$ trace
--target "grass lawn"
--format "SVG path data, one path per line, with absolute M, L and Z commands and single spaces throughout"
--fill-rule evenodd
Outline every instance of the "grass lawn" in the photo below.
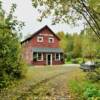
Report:
M 60 100 L 64 99 L 66 100 L 68 98 L 72 98 L 68 88 L 67 84 L 70 79 L 77 78 L 75 75 L 78 75 L 79 72 L 79 76 L 83 75 L 83 74 L 79 68 L 77 67 L 72 66 L 74 67 L 59 66 L 55 66 L 39 67 L 35 67 L 29 66 L 28 71 L 26 74 L 26 78 L 25 78 L 18 82 L 18 84 L 10 87 L 9 88 L 2 91 L 1 90 L 0 96 L 0 100 L 55 100 L 59 99 Z

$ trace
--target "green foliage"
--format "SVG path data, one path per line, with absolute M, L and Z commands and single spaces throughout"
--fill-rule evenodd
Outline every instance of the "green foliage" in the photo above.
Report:
M 67 61 L 71 61 L 73 55 L 72 52 L 68 52 L 66 55 L 67 57 Z
M 88 72 L 87 77 L 90 81 L 95 82 L 100 82 L 100 67 L 98 68 L 97 68 L 92 72 Z
M 77 64 L 79 63 L 77 59 L 72 59 L 72 61 L 71 59 L 72 63 Z
M 98 49 L 97 51 L 97 47 L 98 47 L 100 46 L 96 44 L 100 41 L 95 40 L 94 36 L 95 37 L 94 35 L 93 37 L 93 34 L 90 29 L 89 29 L 85 31 L 87 32 L 86 33 L 83 38 L 82 47 L 82 56 L 86 58 L 92 59 L 96 57 Z M 90 31 L 91 32 L 91 36 L 90 33 Z
M 73 51 L 72 53 L 73 50 L 73 46 L 74 48 L 73 43 L 73 36 L 68 35 L 70 36 L 68 37 L 67 38 L 67 44 L 66 51 L 72 55 Z
M 6 87 L 15 80 L 18 79 L 22 78 L 24 75 L 25 68 L 24 68 L 25 66 L 23 61 L 21 57 L 21 47 L 18 35 L 18 33 L 16 33 L 15 26 L 19 24 L 18 23 L 16 19 L 15 21 L 13 18 L 13 14 L 12 14 L 14 10 L 13 6 L 11 10 L 9 15 L 6 18 L 4 12 L 0 6 L 1 15 L 0 13 L 1 16 L 0 17 L 1 18 L 3 19 L 1 20 L 0 21 L 0 88 L 2 88 Z
M 43 18 L 47 18 L 49 16 L 47 15 L 53 16 L 52 21 L 52 23 L 53 25 L 60 22 L 65 23 L 77 25 L 77 21 L 78 21 L 84 18 L 86 21 L 85 25 L 87 25 L 88 24 L 92 30 L 97 36 L 100 40 L 100 1 L 98 0 L 48 0 L 50 1 L 46 0 L 39 0 L 41 1 L 36 0 L 32 0 L 33 6 L 34 8 L 38 7 L 38 12 L 39 10 L 40 16 L 39 21 L 42 21 Z M 37 6 L 42 6 L 40 7 Z M 45 9 L 42 9 L 43 8 Z
M 94 86 L 93 88 L 90 84 L 90 86 L 86 88 L 83 94 L 84 97 L 88 100 L 94 100 L 91 98 L 93 98 L 96 99 L 94 98 L 100 97 L 100 90 L 97 90 Z
M 81 93 L 82 91 L 80 84 L 77 83 L 77 81 L 72 81 L 74 80 L 70 81 L 69 86 L 71 87 L 72 91 L 72 92 L 76 93 Z M 81 92 L 79 92 L 79 91 L 80 91 Z
M 81 56 L 82 43 L 80 42 L 82 42 L 80 36 L 76 34 L 74 34 L 73 37 L 73 58 L 77 58 Z
M 80 81 L 75 80 L 71 81 L 70 81 L 69 85 L 71 89 L 72 92 L 76 95 L 76 99 L 79 100 L 96 100 L 94 99 L 99 100 L 100 94 L 100 90 L 96 87 L 97 86 L 87 80 L 86 82 L 86 80 L 82 81 L 78 82 Z
M 96 12 L 100 13 L 100 4 L 99 6 L 100 2 L 99 0 L 89 0 L 90 7 L 93 8 Z
M 80 64 L 84 62 L 84 59 L 82 58 L 77 58 L 78 63 Z
M 60 32 L 57 34 L 60 39 L 61 39 L 59 45 L 63 50 L 65 54 L 66 52 L 67 39 L 66 36 L 64 32 Z
M 93 33 L 90 28 L 88 28 L 86 29 L 85 30 L 81 32 L 81 34 L 74 33 L 73 35 L 64 33 L 65 32 L 59 32 L 58 35 L 59 36 L 61 40 L 60 42 L 60 46 L 64 51 L 65 55 L 65 59 L 66 57 L 67 61 L 72 61 L 70 60 L 75 59 L 79 62 L 77 63 L 82 63 L 83 61 L 84 57 L 86 61 L 86 59 L 93 60 L 96 58 L 99 58 L 100 56 L 100 49 L 99 40 L 98 42 L 97 38 Z M 77 59 L 79 58 L 83 58 L 83 59 Z

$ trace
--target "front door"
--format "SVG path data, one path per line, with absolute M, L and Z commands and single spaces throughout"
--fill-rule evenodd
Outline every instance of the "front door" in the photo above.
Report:
M 47 54 L 47 59 L 46 57 L 47 63 L 47 65 L 52 65 L 52 54 Z

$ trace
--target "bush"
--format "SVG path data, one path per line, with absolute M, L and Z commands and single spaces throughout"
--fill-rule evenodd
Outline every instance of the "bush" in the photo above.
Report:
M 72 63 L 77 64 L 78 64 L 78 60 L 76 59 L 72 59 Z
M 100 96 L 100 90 L 94 85 L 92 85 L 94 84 L 88 81 L 80 82 L 79 82 L 75 80 L 71 81 L 70 80 L 69 86 L 73 94 L 76 95 L 76 99 L 79 100 L 95 100 L 95 99 L 98 100 L 100 100 L 95 98 L 99 98 Z M 93 97 L 94 99 L 92 99 Z
M 11 33 L 10 29 L 9 31 L 6 29 L 0 29 L 0 88 L 2 88 L 8 86 L 8 83 L 9 85 L 11 81 L 22 78 L 23 77 L 25 73 L 24 74 L 25 68 L 24 69 L 25 65 L 21 57 L 21 46 L 19 41 L 16 35 L 16 34 Z
M 95 98 L 93 99 L 100 97 L 100 89 L 99 91 L 96 87 L 92 87 L 91 84 L 89 87 L 85 88 L 84 92 L 83 93 L 83 97 L 87 100 L 94 100 L 91 98 Z
M 80 64 L 84 62 L 83 58 L 77 58 L 78 63 Z
M 11 83 L 12 83 L 12 81 L 19 79 L 23 77 L 25 73 L 24 72 L 25 67 L 23 61 L 22 62 L 21 51 L 21 47 L 18 35 L 18 31 L 22 28 L 23 24 L 23 23 L 17 21 L 17 20 L 13 15 L 14 10 L 15 12 L 16 5 L 14 4 L 12 4 L 11 9 L 8 15 L 6 16 L 5 17 L 5 12 L 2 8 L 2 4 L 0 1 L 0 88 L 3 88 L 7 86 Z M 15 26 L 17 26 L 18 30 L 16 30 Z
M 93 82 L 97 82 L 100 81 L 100 67 L 98 68 L 97 68 L 92 72 L 88 72 L 87 74 L 87 78 Z
M 67 57 L 67 61 L 71 61 L 72 57 L 72 52 L 68 52 L 66 55 Z

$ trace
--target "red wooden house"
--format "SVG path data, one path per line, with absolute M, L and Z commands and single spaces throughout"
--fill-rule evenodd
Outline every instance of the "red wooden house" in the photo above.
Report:
M 23 50 L 22 55 L 22 56 L 25 60 L 27 63 L 35 65 L 52 65 L 63 64 L 64 62 L 63 55 L 63 51 L 60 47 L 59 49 L 59 41 L 60 41 L 59 37 L 55 34 L 54 33 L 48 26 L 44 26 L 43 28 L 36 32 L 32 35 L 23 41 L 21 42 Z

